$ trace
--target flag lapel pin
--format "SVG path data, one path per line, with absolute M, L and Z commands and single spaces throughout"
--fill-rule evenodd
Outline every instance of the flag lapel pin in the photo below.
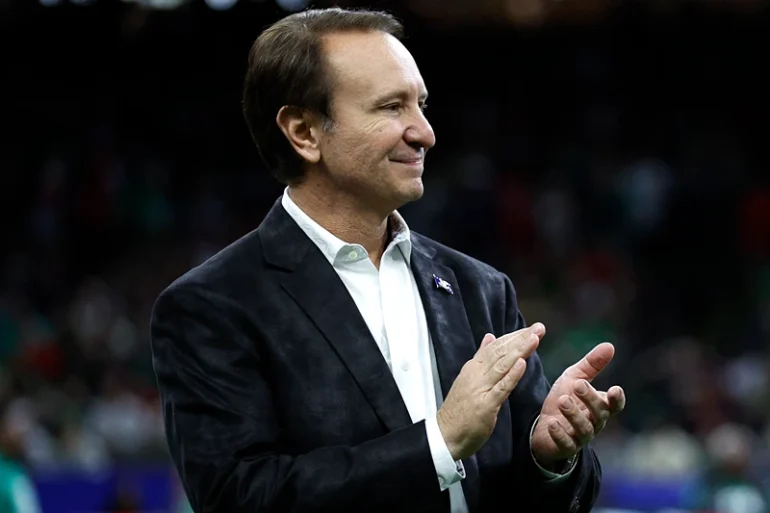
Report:
M 445 280 L 438 276 L 434 274 L 433 278 L 437 289 L 442 289 L 450 294 L 454 293 L 450 284 Z

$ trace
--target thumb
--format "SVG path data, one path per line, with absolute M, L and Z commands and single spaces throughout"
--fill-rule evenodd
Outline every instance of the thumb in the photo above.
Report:
M 604 370 L 614 357 L 615 349 L 611 343 L 605 342 L 596 346 L 579 361 L 567 369 L 564 373 L 575 379 L 584 379 L 590 382 L 595 378 Z

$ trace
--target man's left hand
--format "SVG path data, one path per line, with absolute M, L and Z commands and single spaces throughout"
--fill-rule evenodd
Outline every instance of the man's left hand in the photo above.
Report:
M 625 394 L 621 387 L 613 386 L 607 392 L 597 391 L 590 382 L 609 364 L 614 355 L 614 346 L 609 343 L 602 343 L 595 347 L 581 360 L 569 368 L 556 380 L 544 402 L 538 422 L 534 429 L 531 441 L 531 450 L 538 463 L 545 468 L 551 467 L 574 456 L 602 430 L 610 418 L 624 409 L 626 401 Z

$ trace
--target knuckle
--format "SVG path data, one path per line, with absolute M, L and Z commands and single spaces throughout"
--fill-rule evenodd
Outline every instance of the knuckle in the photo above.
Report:
M 504 359 L 500 359 L 495 362 L 495 363 L 493 367 L 494 369 L 497 373 L 504 373 L 508 371 L 509 367 Z
M 503 344 L 499 344 L 494 346 L 493 351 L 494 356 L 499 359 L 499 358 L 503 358 L 507 353 L 507 347 Z
M 527 357 L 534 351 L 535 347 L 531 344 L 530 344 L 525 340 L 520 343 L 516 345 L 516 350 L 521 357 Z
M 509 375 L 505 375 L 498 383 L 498 390 L 503 393 L 508 393 L 514 388 L 516 383 L 513 377 Z
M 602 422 L 593 427 L 593 436 L 595 436 L 601 432 L 606 426 L 606 422 Z
M 570 450 L 574 449 L 577 445 L 575 441 L 575 438 L 565 431 L 560 434 L 560 442 L 564 448 Z

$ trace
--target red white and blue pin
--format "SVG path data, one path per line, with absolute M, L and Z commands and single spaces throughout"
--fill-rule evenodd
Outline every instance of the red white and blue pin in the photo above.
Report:
M 451 284 L 437 275 L 433 274 L 433 278 L 437 289 L 441 289 L 450 294 L 454 294 Z

